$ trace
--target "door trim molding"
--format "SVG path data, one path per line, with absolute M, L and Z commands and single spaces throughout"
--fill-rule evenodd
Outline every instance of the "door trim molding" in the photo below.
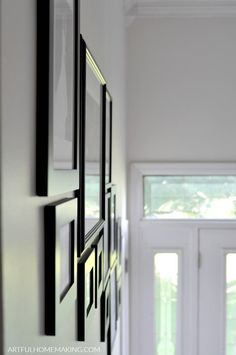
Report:
M 130 270 L 131 274 L 130 281 L 130 316 L 131 314 L 130 330 L 131 340 L 130 338 L 131 355 L 144 355 L 140 353 L 142 336 L 138 331 L 140 319 L 137 311 L 141 303 L 140 293 L 139 276 L 141 272 L 142 254 L 142 228 L 147 224 L 154 226 L 155 222 L 159 226 L 168 224 L 169 220 L 147 220 L 143 219 L 143 191 L 142 180 L 144 175 L 236 175 L 236 163 L 233 162 L 227 163 L 163 163 L 159 162 L 155 163 L 139 163 L 131 163 L 131 168 L 129 182 L 130 191 L 129 196 L 129 206 L 128 206 L 130 225 Z M 235 224 L 235 220 L 199 220 L 195 219 L 191 220 L 172 220 L 171 221 L 172 228 L 192 228 L 196 231 L 196 235 L 194 239 L 197 243 L 198 237 L 198 228 L 214 228 L 217 224 L 217 228 L 233 228 L 232 222 Z M 197 285 L 195 285 L 193 290 L 197 291 Z M 195 347 L 197 352 L 197 343 Z M 198 255 L 195 256 L 197 261 Z

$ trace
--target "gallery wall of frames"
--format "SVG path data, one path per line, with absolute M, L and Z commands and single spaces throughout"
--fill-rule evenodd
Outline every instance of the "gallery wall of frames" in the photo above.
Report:
M 53 196 L 69 194 L 69 198 L 64 198 L 45 206 L 44 210 L 45 309 L 45 336 L 56 336 L 60 327 L 64 327 L 69 302 L 76 302 L 77 308 L 76 340 L 82 342 L 86 341 L 95 310 L 99 310 L 100 318 L 100 342 L 107 342 L 107 354 L 110 354 L 116 335 L 117 323 L 120 314 L 121 298 L 121 221 L 116 212 L 116 188 L 112 182 L 112 97 L 105 79 L 96 62 L 95 57 L 80 34 L 79 22 L 79 2 L 75 0 L 38 0 L 37 5 L 37 128 L 36 188 L 38 196 Z

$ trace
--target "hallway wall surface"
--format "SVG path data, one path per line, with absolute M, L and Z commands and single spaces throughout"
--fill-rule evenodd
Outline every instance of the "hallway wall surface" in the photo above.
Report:
M 2 279 L 2 158 L 1 154 L 2 148 L 2 140 L 1 136 L 2 128 L 2 120 L 1 111 L 0 113 L 0 353 L 3 352 L 3 302 L 3 298 Z M 0 93 L 1 91 L 1 75 L 0 77 Z M 1 94 L 0 97 L 0 107 L 2 106 L 1 99 Z M 0 59 L 1 57 L 1 43 L 0 45 Z
M 113 97 L 113 130 L 112 145 L 113 153 L 112 180 L 117 186 L 117 193 L 118 213 L 124 218 L 126 218 L 126 163 L 127 159 L 126 144 L 126 71 L 126 55 L 125 51 L 126 47 L 126 34 L 123 1 L 111 0 L 81 0 L 81 33 L 107 81 L 107 86 Z M 119 355 L 120 353 L 122 335 L 120 326 L 118 326 L 116 340 L 113 349 L 113 355 Z M 123 316 L 128 316 L 128 310 L 123 311 L 122 328 L 122 333 L 128 333 L 127 326 L 129 320 Z M 128 297 L 127 290 L 123 290 L 123 299 Z M 126 352 L 129 344 L 123 344 Z
M 35 193 L 35 147 L 36 103 L 36 0 L 1 0 L 1 109 L 2 128 L 1 126 L 2 187 L 3 274 L 4 302 L 4 336 L 5 346 L 3 355 L 16 347 L 46 347 L 53 346 L 96 347 L 101 346 L 100 353 L 103 354 L 105 348 L 99 341 L 99 310 L 94 318 L 90 333 L 86 343 L 75 342 L 75 324 L 76 320 L 75 305 L 69 309 L 64 329 L 60 329 L 57 337 L 44 336 L 44 294 L 43 241 L 44 237 L 43 222 L 43 207 L 51 202 L 58 201 L 65 197 L 70 197 L 70 194 L 51 197 L 37 197 Z M 122 1 L 113 1 L 106 10 L 104 1 L 87 2 L 93 7 L 96 2 L 97 11 L 93 13 L 94 18 L 87 18 L 87 29 L 93 23 L 93 33 L 99 32 L 96 23 L 103 23 L 103 35 L 98 38 L 86 36 L 92 50 L 107 79 L 114 98 L 114 130 L 113 171 L 114 181 L 118 186 L 118 212 L 120 216 L 125 217 L 126 183 L 124 81 L 124 51 Z M 104 15 L 103 11 L 108 11 L 105 15 L 116 21 L 114 28 L 110 21 L 104 24 Z M 85 16 L 85 10 L 81 10 L 81 16 Z M 110 37 L 111 33 L 115 39 L 114 43 Z M 103 52 L 105 46 L 110 49 Z
M 236 54 L 236 23 L 234 18 L 171 18 L 147 19 L 136 19 L 129 27 L 127 44 L 128 71 L 128 155 L 129 161 L 236 161 L 236 142 L 235 138 L 236 120 L 236 72 L 235 68 Z
M 98 65 L 107 81 L 107 85 L 113 97 L 113 143 L 113 163 L 112 178 L 118 189 L 118 210 L 125 218 L 126 214 L 126 202 L 125 198 L 126 184 L 126 114 L 125 110 L 126 106 L 126 57 L 125 52 L 126 44 L 125 19 L 123 5 L 123 0 L 81 0 L 81 32 L 90 50 L 93 54 Z

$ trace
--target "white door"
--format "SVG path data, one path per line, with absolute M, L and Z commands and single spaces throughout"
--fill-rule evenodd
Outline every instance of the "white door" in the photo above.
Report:
M 199 270 L 199 355 L 205 355 L 213 354 L 216 355 L 236 355 L 236 229 L 226 230 L 206 230 L 200 230 L 199 245 L 201 256 L 201 266 Z
M 150 223 L 143 222 L 141 225 L 141 237 L 142 251 L 140 257 L 140 270 L 137 274 L 137 279 L 133 281 L 139 284 L 139 290 L 136 299 L 139 295 L 138 307 L 137 311 L 139 332 L 137 336 L 137 350 L 136 354 L 163 355 L 196 355 L 196 314 L 197 300 L 196 296 L 197 288 L 197 260 L 198 258 L 196 240 L 194 232 L 191 228 L 183 228 L 175 225 L 171 226 L 165 226 L 154 222 Z
M 140 241 L 143 247 L 140 257 L 141 268 L 136 280 L 139 284 L 139 325 L 140 331 L 137 340 L 138 355 L 164 355 L 236 355 L 236 231 L 235 224 L 221 229 L 217 223 L 214 228 L 214 223 L 201 225 L 188 223 L 184 224 L 172 223 L 164 224 L 142 222 L 141 227 L 141 236 Z

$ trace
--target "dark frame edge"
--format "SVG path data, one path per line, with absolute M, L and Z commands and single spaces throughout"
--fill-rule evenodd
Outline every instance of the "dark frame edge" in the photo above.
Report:
M 45 272 L 44 270 L 45 278 L 45 335 L 56 335 L 56 306 L 55 302 L 56 292 L 55 278 L 56 266 L 55 254 L 56 232 L 56 224 L 55 226 L 56 218 L 56 210 L 53 205 L 49 205 L 45 207 L 44 212 L 45 223 L 44 224 L 44 235 L 45 241 L 44 245 L 45 261 Z
M 79 263 L 78 261 L 77 268 L 77 273 L 78 281 L 79 281 L 77 285 L 77 340 L 80 341 L 85 341 L 85 326 L 84 322 L 85 318 L 85 306 L 84 308 L 85 300 L 85 262 L 83 263 Z M 80 320 L 83 319 L 83 323 L 78 321 Z
M 95 310 L 95 250 L 90 246 L 85 252 L 80 259 L 77 264 L 77 275 L 78 279 L 77 286 L 77 313 L 78 317 L 77 318 L 77 341 L 85 341 L 86 334 L 86 330 L 88 318 L 92 316 L 92 311 L 93 306 Z M 88 315 L 85 307 L 86 293 L 86 263 L 94 256 L 94 262 L 92 267 L 93 271 L 93 304 L 92 302 Z
M 106 161 L 106 95 L 107 87 L 105 83 L 102 87 L 102 118 L 101 123 L 102 121 L 101 134 L 102 141 L 101 144 L 101 152 L 102 156 L 101 169 L 101 177 L 102 181 L 101 188 L 101 197 L 102 195 L 101 202 L 101 217 L 105 222 L 105 195 L 106 191 L 105 186 L 105 178 L 106 171 L 105 167 Z
M 49 66 L 50 44 L 50 0 L 45 1 L 37 0 L 37 72 L 36 85 L 37 89 L 36 108 L 36 194 L 40 196 L 44 196 L 48 194 L 47 178 L 48 174 L 48 167 L 49 127 L 48 123 L 49 105 Z M 46 137 L 45 142 L 42 146 L 41 141 L 44 134 Z

